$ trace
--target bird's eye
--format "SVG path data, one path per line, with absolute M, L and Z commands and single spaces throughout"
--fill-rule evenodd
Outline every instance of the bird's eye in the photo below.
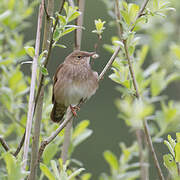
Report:
M 81 59 L 82 56 L 77 56 L 78 61 L 80 59 Z

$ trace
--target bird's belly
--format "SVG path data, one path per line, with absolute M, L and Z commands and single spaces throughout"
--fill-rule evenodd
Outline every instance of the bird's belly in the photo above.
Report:
M 96 89 L 97 88 L 93 88 L 93 82 L 91 81 L 85 81 L 87 82 L 75 83 L 73 81 L 73 83 L 69 85 L 69 88 L 68 86 L 65 92 L 65 105 L 68 106 L 71 104 L 72 105 L 77 105 L 81 99 L 89 98 L 95 93 Z

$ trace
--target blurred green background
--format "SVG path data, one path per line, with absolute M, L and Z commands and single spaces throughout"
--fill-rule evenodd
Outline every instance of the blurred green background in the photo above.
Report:
M 90 127 L 93 131 L 92 136 L 78 147 L 73 154 L 73 157 L 81 161 L 86 169 L 93 174 L 93 179 L 97 179 L 101 172 L 108 172 L 108 165 L 105 161 L 103 157 L 103 152 L 108 149 L 115 153 L 118 157 L 120 153 L 119 142 L 124 141 L 128 147 L 132 142 L 135 138 L 135 135 L 127 128 L 123 120 L 117 119 L 117 114 L 118 112 L 114 104 L 114 100 L 121 95 L 115 89 L 116 84 L 109 79 L 108 76 L 110 74 L 110 70 L 106 75 L 104 79 L 100 84 L 100 86 L 97 92 L 86 104 L 82 106 L 81 110 L 78 114 L 78 118 L 74 119 L 74 124 L 84 119 L 89 119 L 91 123 Z M 91 32 L 95 29 L 94 24 L 94 20 L 100 18 L 106 21 L 105 27 L 106 27 L 100 47 L 98 50 L 100 57 L 93 61 L 92 65 L 93 69 L 100 73 L 103 68 L 111 56 L 102 46 L 104 43 L 111 44 L 111 37 L 117 33 L 116 26 L 111 27 L 108 23 L 111 19 L 109 15 L 103 2 L 94 0 L 86 0 L 84 19 L 84 24 L 85 30 L 83 30 L 82 46 L 81 49 L 88 51 L 94 51 L 94 45 L 97 41 L 97 36 Z M 62 39 L 62 43 L 60 44 L 64 44 L 68 47 L 67 49 L 55 48 L 54 47 L 50 62 L 48 66 L 48 70 L 51 78 L 55 72 L 58 65 L 63 62 L 64 58 L 72 51 L 74 42 L 73 32 L 71 34 Z M 30 40 L 35 39 L 37 19 L 37 8 L 29 21 L 32 22 L 32 26 L 24 31 L 25 35 L 25 42 Z M 174 83 L 170 86 L 166 92 L 170 95 L 171 98 L 176 98 L 176 100 L 180 99 L 180 86 Z M 159 146 L 155 146 L 157 154 L 162 166 L 163 166 L 162 152 Z M 150 169 L 151 179 L 154 179 L 155 170 L 154 165 L 151 158 L 150 159 L 151 164 Z M 151 58 L 152 57 L 148 56 L 150 58 L 145 62 L 151 63 Z M 166 147 L 164 147 L 162 151 L 166 151 Z M 176 38 L 180 38 L 178 33 Z M 28 69 L 29 73 L 31 71 Z

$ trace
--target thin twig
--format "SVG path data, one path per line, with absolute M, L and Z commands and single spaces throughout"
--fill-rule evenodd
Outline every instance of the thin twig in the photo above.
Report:
M 123 28 L 121 22 L 120 24 L 121 17 L 119 7 L 119 0 L 116 0 L 115 3 L 115 7 L 116 19 L 117 17 L 116 22 L 117 20 L 118 33 L 120 40 L 122 40 L 123 32 Z
M 136 96 L 139 100 L 140 96 L 137 83 L 135 76 L 135 74 L 132 66 L 131 61 L 129 54 L 127 45 L 127 41 L 125 40 L 123 40 L 124 47 L 126 56 L 128 61 L 129 69 L 133 83 L 134 88 L 135 90 Z
M 176 162 L 178 174 L 179 177 L 180 175 L 180 163 L 178 162 Z
M 24 143 L 25 137 L 26 132 L 24 132 L 24 134 L 21 140 L 19 145 L 16 150 L 13 154 L 15 157 L 17 156 L 21 149 Z
M 137 24 L 135 24 L 138 19 L 142 16 L 145 9 L 149 1 L 150 0 L 144 0 L 144 1 L 136 17 L 134 22 L 135 22 L 132 28 L 131 27 L 131 31 L 133 31 L 136 25 Z
M 151 150 L 153 154 L 154 162 L 155 160 L 155 165 L 156 165 L 159 176 L 160 179 L 162 180 L 164 179 L 159 163 L 154 150 L 152 142 L 151 137 L 148 130 L 148 126 L 146 122 L 146 120 L 144 120 L 144 124 L 143 122 L 145 134 L 149 144 Z M 138 88 L 137 83 L 134 72 L 131 62 L 131 60 L 129 54 L 127 45 L 127 41 L 123 39 L 122 42 L 123 42 L 125 51 L 126 57 L 128 61 L 129 69 L 133 83 L 133 84 L 136 94 L 137 99 L 140 99 L 140 96 Z M 150 0 L 144 0 L 144 1 L 136 18 L 135 21 L 136 22 L 137 20 L 142 14 L 146 6 L 149 1 Z M 118 4 L 118 0 L 116 0 L 117 11 L 118 13 L 119 11 L 119 14 L 117 13 L 117 18 L 119 18 L 118 20 L 120 21 L 120 14 L 119 9 L 118 11 L 119 6 Z M 120 39 L 121 39 L 123 31 L 122 29 L 120 32 Z M 135 26 L 131 29 L 133 30 Z M 119 22 L 118 22 L 119 24 L 121 23 Z M 141 167 L 143 168 L 142 165 Z
M 58 19 L 59 21 L 58 14 L 56 17 L 55 24 L 54 24 L 50 40 L 50 42 L 47 55 L 45 60 L 44 63 L 44 67 L 47 67 L 47 65 L 49 61 L 52 48 L 53 42 L 53 36 L 56 29 L 57 23 L 58 25 Z M 35 105 L 34 110 L 35 112 L 37 102 L 39 97 L 40 93 L 44 80 L 44 75 L 42 74 L 39 85 L 37 92 L 37 94 L 35 100 Z M 63 0 L 60 8 L 58 13 L 60 14 L 62 12 L 65 1 L 66 0 Z
M 101 73 L 98 78 L 98 81 L 102 80 L 104 76 L 104 75 L 111 66 L 118 54 L 120 50 L 120 46 L 118 46 L 115 51 L 106 65 Z
M 142 133 L 143 133 L 141 129 L 137 129 L 135 133 L 136 133 L 136 137 L 137 139 L 139 152 L 140 166 L 140 171 L 141 171 L 140 175 L 140 179 L 143 180 L 148 180 L 147 171 L 146 172 L 147 166 L 146 164 L 145 166 L 145 160 L 143 151 L 143 147 L 142 136 L 143 138 Z
M 43 10 L 44 9 L 43 6 L 44 6 L 43 3 L 44 1 L 42 0 L 42 1 L 39 8 L 38 24 L 37 27 L 36 41 L 35 48 L 35 55 L 33 59 L 32 70 L 31 81 L 30 94 L 29 103 L 28 114 L 26 127 L 25 142 L 24 146 L 23 163 L 22 168 L 25 169 L 26 167 L 28 156 L 29 144 L 31 131 L 33 115 L 34 113 L 34 101 L 35 89 L 36 83 L 37 67 L 38 63 L 37 63 L 39 55 L 40 41 L 41 28 L 42 24 Z
M 39 163 L 42 155 L 46 146 L 52 141 L 56 138 L 56 137 L 62 130 L 67 124 L 71 119 L 73 116 L 72 112 L 71 112 L 70 108 L 68 108 L 66 117 L 65 119 L 56 130 L 56 131 L 53 132 L 48 138 L 41 142 L 41 145 L 39 149 L 38 159 L 38 163 Z M 98 81 L 101 81 L 103 79 L 104 75 L 111 66 L 113 62 L 117 56 L 120 50 L 120 49 L 119 45 L 108 62 L 102 71 L 99 76 Z M 81 103 L 77 106 L 81 106 L 84 103 L 86 102 L 84 101 L 83 102 L 79 102 Z
M 79 10 L 81 13 L 81 14 L 76 20 L 76 22 L 77 26 L 82 27 L 83 23 L 84 12 L 85 4 L 85 0 L 77 0 L 78 4 Z M 79 28 L 75 29 L 75 48 L 76 50 L 80 50 L 81 48 L 82 31 L 82 28 Z
M 71 119 L 73 117 L 73 113 L 72 115 L 70 108 L 68 108 L 66 117 L 65 119 L 56 130 L 56 131 L 53 132 L 48 138 L 41 142 L 41 145 L 39 149 L 38 160 L 39 163 L 40 161 L 40 159 L 43 153 L 46 146 L 52 141 L 56 138 L 56 137 L 67 124 Z
M 50 17 L 49 12 L 48 14 L 46 4 L 45 0 L 44 1 L 44 9 L 46 16 L 47 19 L 51 18 Z
M 144 130 L 146 135 L 147 141 L 150 147 L 150 149 L 152 153 L 155 165 L 157 169 L 159 177 L 160 180 L 164 180 L 164 177 L 161 170 L 157 157 L 155 152 L 151 138 L 148 127 L 147 120 L 144 120 L 143 122 Z
M 67 160 L 68 156 L 68 151 L 71 139 L 71 129 L 73 125 L 73 116 L 67 124 L 65 128 L 65 131 L 63 144 L 61 153 L 61 157 L 63 161 L 63 164 L 65 164 Z
M 31 162 L 30 167 L 30 174 L 28 178 L 28 180 L 33 180 L 36 178 L 37 164 L 38 155 L 39 145 L 39 141 L 41 126 L 42 113 L 44 94 L 44 86 L 42 86 L 40 93 L 39 98 L 37 102 L 37 107 L 35 117 L 33 137 L 32 144 Z M 42 51 L 48 50 L 49 44 L 48 42 L 50 39 L 52 24 L 52 19 L 46 16 L 45 18 L 44 27 L 44 31 L 42 47 Z M 53 16 L 54 6 L 54 0 L 48 0 L 47 10 L 45 7 L 48 15 Z M 42 75 L 42 74 L 40 71 L 39 78 L 40 80 Z
M 5 151 L 9 151 L 10 149 L 8 145 L 5 140 L 1 137 L 0 138 L 0 142 L 3 147 L 5 150 Z

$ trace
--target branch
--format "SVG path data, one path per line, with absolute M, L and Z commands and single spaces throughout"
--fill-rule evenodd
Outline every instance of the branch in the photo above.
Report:
M 156 167 L 157 167 L 158 174 L 160 179 L 163 180 L 164 180 L 164 178 L 155 152 L 153 146 L 150 134 L 149 135 L 148 126 L 146 120 L 143 121 L 143 126 L 145 133 L 145 135 L 148 141 L 149 147 L 150 145 L 151 152 L 152 152 Z M 136 98 L 139 99 L 140 99 L 140 96 L 135 75 L 131 62 L 129 54 L 127 45 L 127 41 L 126 40 L 122 40 L 123 44 L 124 44 L 125 54 L 128 61 L 129 69 L 133 83 L 134 88 L 136 93 Z M 146 6 L 149 1 L 150 0 L 144 0 L 144 1 L 136 18 L 135 21 L 136 22 L 137 20 L 142 14 Z M 119 26 L 119 28 L 122 28 L 122 27 L 119 22 L 120 20 L 120 16 L 118 0 L 116 0 L 117 17 Z M 119 36 L 121 40 L 122 37 L 123 31 L 123 30 L 124 29 L 121 29 Z M 143 170 L 143 164 L 141 157 L 140 158 L 141 167 L 142 169 L 140 170 Z M 134 25 L 131 30 L 132 31 L 134 29 L 135 25 Z M 140 142 L 138 139 L 138 143 L 140 143 Z M 140 147 L 142 147 L 141 144 L 140 145 Z
M 44 67 L 47 67 L 47 65 L 49 61 L 52 48 L 53 42 L 53 36 L 56 29 L 56 27 L 58 23 L 58 14 L 56 17 L 55 24 L 54 24 L 50 40 L 50 42 L 47 55 L 46 58 L 44 62 Z M 36 97 L 35 101 L 35 105 L 34 110 L 35 112 L 37 102 L 40 94 L 41 89 L 43 85 L 44 80 L 44 76 L 43 73 L 40 79 L 39 87 L 38 88 Z M 63 0 L 60 8 L 58 13 L 60 14 L 62 12 L 65 1 L 66 0 Z
M 140 96 L 137 83 L 135 76 L 135 74 L 132 66 L 131 61 L 129 54 L 127 45 L 127 41 L 125 40 L 123 40 L 124 47 L 126 56 L 128 61 L 129 69 L 133 83 L 133 84 L 135 91 L 136 94 L 135 94 L 138 99 L 140 98 Z
M 120 50 L 120 46 L 118 46 L 115 51 L 106 65 L 102 71 L 98 78 L 98 81 L 102 80 L 104 76 L 104 75 L 111 66 L 118 54 Z
M 0 138 L 0 142 L 3 147 L 5 150 L 5 151 L 9 151 L 10 149 L 8 145 L 5 140 L 1 137 Z
M 38 155 L 39 145 L 39 141 L 41 126 L 42 113 L 44 94 L 44 86 L 42 86 L 40 93 L 39 98 L 37 102 L 37 108 L 35 117 L 34 128 L 32 146 L 31 160 L 30 169 L 30 174 L 28 178 L 28 180 L 33 180 L 36 178 L 37 164 Z M 48 41 L 50 40 L 51 31 L 52 23 L 52 19 L 47 16 L 45 18 L 44 29 L 44 33 L 42 47 L 42 51 L 47 50 L 48 50 L 49 45 Z M 46 12 L 50 17 L 53 16 L 54 6 L 54 0 L 48 0 L 47 10 L 45 6 Z M 39 79 L 41 79 L 42 74 L 40 71 Z
M 161 170 L 157 157 L 154 149 L 150 134 L 148 128 L 147 120 L 144 120 L 143 122 L 144 130 L 146 135 L 147 141 L 150 147 L 150 149 L 152 153 L 155 165 L 157 169 L 159 177 L 160 180 L 164 180 L 164 177 Z
M 25 169 L 26 167 L 28 156 L 29 144 L 31 131 L 33 115 L 34 113 L 34 101 L 35 89 L 36 81 L 37 69 L 38 63 L 37 63 L 39 55 L 40 39 L 41 29 L 42 23 L 43 11 L 44 7 L 43 9 L 44 4 L 43 3 L 44 1 L 42 0 L 41 4 L 39 8 L 38 22 L 37 29 L 36 39 L 35 50 L 35 55 L 33 59 L 32 69 L 31 80 L 30 95 L 28 109 L 28 114 L 26 126 L 25 143 L 24 147 L 23 162 L 22 168 Z
M 20 151 L 24 143 L 26 131 L 25 131 L 23 136 L 18 147 L 17 146 L 17 151 L 16 149 L 15 153 L 12 154 L 16 157 Z
M 56 131 L 53 132 L 48 138 L 41 142 L 41 145 L 39 149 L 38 162 L 39 164 L 42 155 L 46 146 L 56 138 L 56 137 L 62 130 L 73 117 L 73 115 L 70 109 L 71 108 L 68 108 L 66 117 L 65 118 L 65 119 L 56 130 Z M 120 50 L 120 49 L 119 45 L 108 62 L 100 74 L 98 78 L 98 81 L 101 81 L 102 80 L 104 75 L 111 66 L 113 62 L 117 56 Z M 78 106 L 80 106 L 85 102 L 80 102 Z
M 142 15 L 149 1 L 150 0 L 144 0 L 144 1 L 140 9 L 140 10 L 137 15 L 134 22 L 136 23 L 136 22 Z M 134 25 L 131 29 L 131 31 L 133 31 L 136 25 L 135 23 Z
M 77 0 L 78 4 L 79 10 L 82 14 L 76 19 L 76 24 L 81 27 L 83 24 L 84 10 L 85 4 L 85 0 Z M 82 31 L 82 28 L 77 28 L 79 29 L 75 29 L 75 49 L 80 50 L 81 48 Z

